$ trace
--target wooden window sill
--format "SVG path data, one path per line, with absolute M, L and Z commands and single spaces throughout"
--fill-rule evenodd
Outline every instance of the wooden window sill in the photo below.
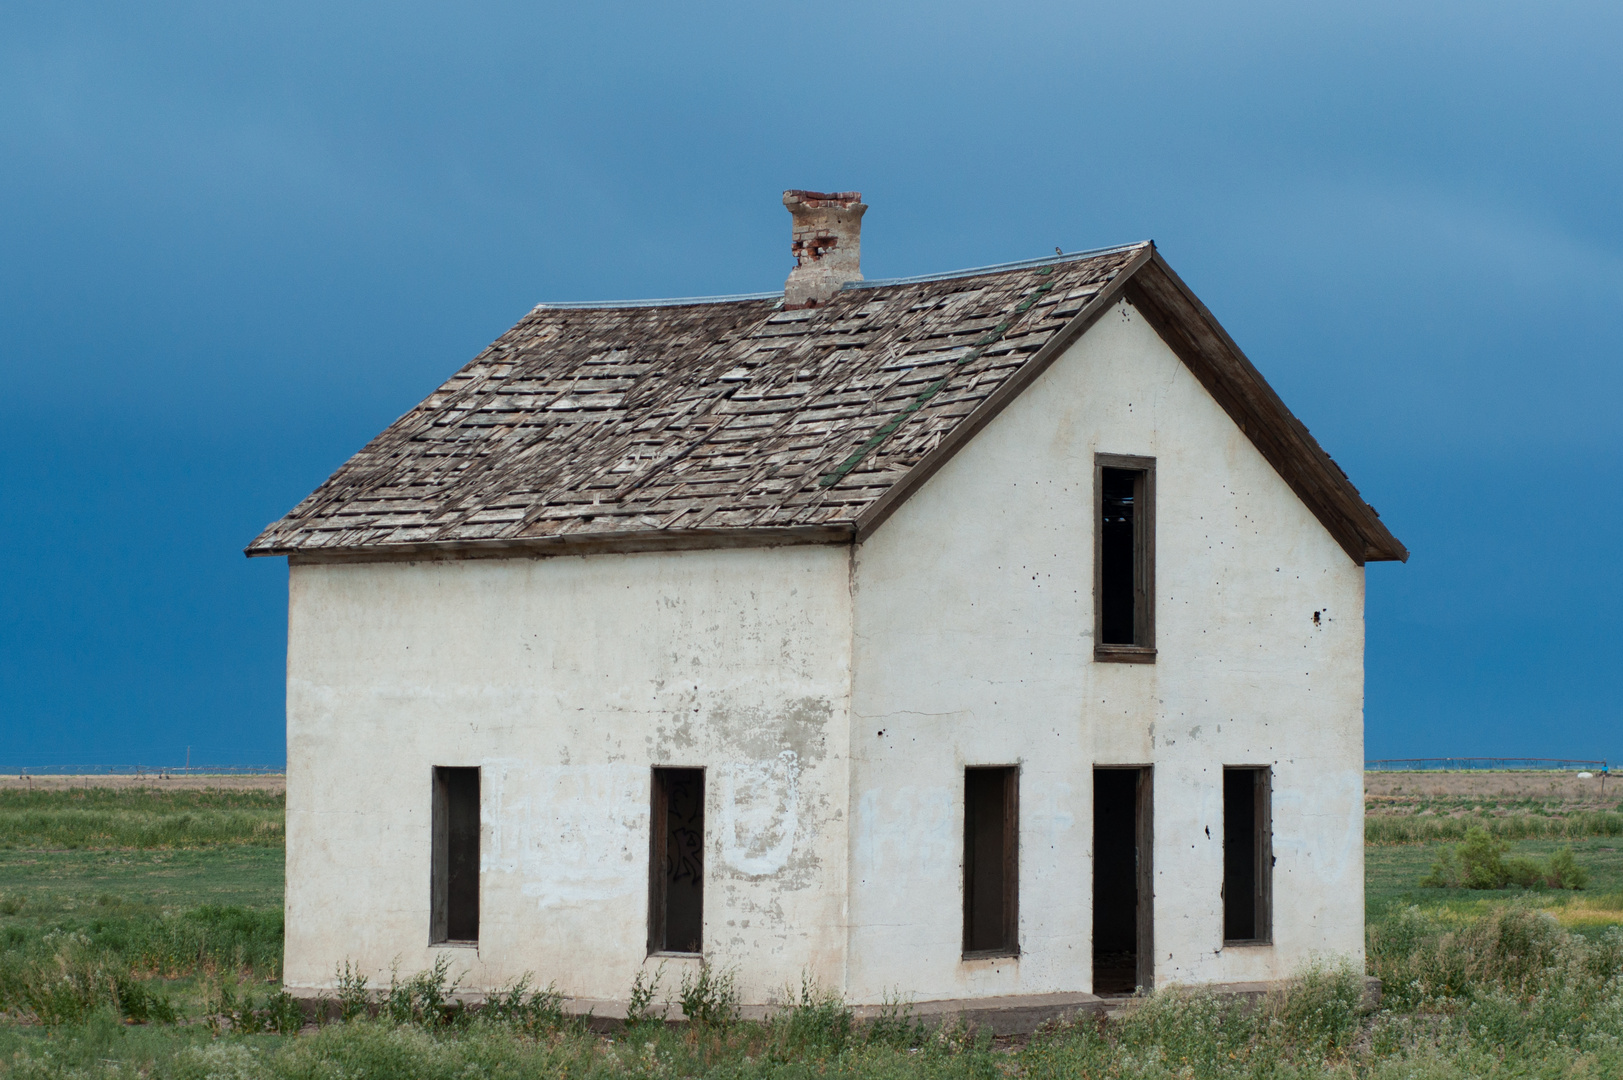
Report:
M 1094 658 L 1096 662 L 1150 664 L 1156 663 L 1157 650 L 1150 646 L 1124 645 L 1095 645 Z
M 705 955 L 701 952 L 669 951 L 663 950 L 653 950 L 648 953 L 649 958 L 666 958 L 695 959 L 702 960 Z
M 466 948 L 477 949 L 479 944 L 477 940 L 443 940 L 429 943 L 431 948 Z
M 1226 940 L 1222 943 L 1224 948 L 1261 948 L 1272 947 L 1274 943 L 1270 940 L 1262 939 L 1237 939 L 1235 940 Z
M 963 952 L 960 958 L 964 961 L 973 961 L 993 959 L 1018 959 L 1020 954 L 1018 949 L 993 949 Z

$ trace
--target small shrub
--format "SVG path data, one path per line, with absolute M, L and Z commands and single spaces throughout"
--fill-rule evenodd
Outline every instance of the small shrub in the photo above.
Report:
M 21 1003 L 42 1025 L 51 1026 L 82 1022 L 100 1008 L 117 1007 L 111 978 L 101 965 L 85 958 L 70 943 L 48 961 L 22 974 Z
M 646 970 L 639 970 L 635 977 L 628 998 L 627 1012 L 625 1023 L 628 1027 L 636 1027 L 653 1019 L 652 1006 L 659 986 L 665 971 L 663 962 L 650 978 Z
M 1565 845 L 1551 855 L 1548 882 L 1551 888 L 1566 890 L 1581 890 L 1587 887 L 1589 876 L 1588 870 L 1578 864 L 1570 847 Z
M 335 978 L 337 993 L 337 1005 L 340 1021 L 347 1023 L 357 1019 L 367 1017 L 371 1011 L 371 994 L 368 989 L 368 977 L 352 967 L 346 959 L 341 970 L 335 968 Z
M 1504 884 L 1514 885 L 1526 889 L 1544 889 L 1549 874 L 1545 866 L 1535 860 L 1524 857 L 1514 857 L 1504 861 L 1503 866 Z
M 43 939 L 44 950 L 31 957 L 8 954 L 0 968 L 0 1004 L 26 1011 L 47 1026 L 82 1023 L 100 1011 L 136 1023 L 174 1023 L 178 1013 L 166 995 L 136 980 L 118 958 L 95 949 L 84 935 L 75 933 L 51 933 Z
M 730 969 L 718 972 L 707 962 L 702 962 L 696 975 L 684 971 L 680 985 L 679 999 L 685 1019 L 690 1023 L 705 1027 L 724 1028 L 736 1022 L 739 1013 L 738 994 L 735 985 L 735 973 Z
M 1461 888 L 1461 872 L 1453 847 L 1441 849 L 1429 872 L 1419 880 L 1418 884 L 1422 887 L 1449 888 Z
M 1494 889 L 1502 887 L 1507 877 L 1502 855 L 1509 849 L 1509 842 L 1494 839 L 1481 827 L 1473 827 L 1467 831 L 1465 838 L 1458 851 L 1462 874 L 1462 884 L 1468 889 Z
M 556 1030 L 565 1022 L 562 1007 L 563 996 L 552 983 L 542 990 L 531 990 L 530 983 L 532 976 L 527 973 L 513 984 L 489 996 L 478 1014 L 479 1021 L 485 1024 L 510 1027 L 532 1036 Z
M 1315 966 L 1308 969 L 1287 987 L 1271 996 L 1266 1005 L 1266 1012 L 1276 1036 L 1298 1056 L 1333 1057 L 1344 1055 L 1362 1028 L 1363 978 L 1349 966 L 1329 968 Z
M 865 1042 L 871 1046 L 903 1050 L 918 1048 L 924 1043 L 928 1033 L 927 1025 L 913 1014 L 912 1007 L 898 995 L 888 991 L 883 994 L 878 1015 L 866 1027 Z
M 211 1021 L 216 1028 L 227 1026 L 233 1031 L 248 1034 L 270 1032 L 286 1035 L 297 1034 L 306 1020 L 299 1000 L 284 991 L 268 994 L 264 1000 L 258 1000 L 250 991 L 239 996 L 234 985 L 228 981 L 221 985 L 219 996 L 214 1006 Z
M 178 1021 L 178 1014 L 169 998 L 120 972 L 113 977 L 113 987 L 119 1010 L 124 1017 L 135 1023 L 153 1023 L 172 1024 Z
M 1500 889 L 1513 885 L 1528 889 L 1556 888 L 1561 889 L 1583 889 L 1588 881 L 1588 872 L 1578 865 L 1570 847 L 1563 847 L 1553 854 L 1548 864 L 1524 857 L 1504 858 L 1510 843 L 1493 837 L 1484 829 L 1474 827 L 1467 832 L 1457 854 L 1453 849 L 1444 849 L 1436 858 L 1429 872 L 1417 882 L 1423 887 L 1486 889 Z
M 836 992 L 820 989 L 809 975 L 803 975 L 798 995 L 793 991 L 786 991 L 787 1003 L 773 1014 L 768 1023 L 768 1031 L 771 1041 L 769 1055 L 774 1061 L 787 1062 L 812 1050 L 819 1050 L 836 1054 L 844 1050 L 852 1038 L 853 1014 Z
M 399 981 L 396 973 L 391 973 L 391 984 L 382 1004 L 382 1013 L 395 1024 L 434 1028 L 450 1025 L 463 1019 L 466 1012 L 454 996 L 460 984 L 460 979 L 449 980 L 449 959 L 439 955 L 430 969 L 419 972 L 404 982 Z

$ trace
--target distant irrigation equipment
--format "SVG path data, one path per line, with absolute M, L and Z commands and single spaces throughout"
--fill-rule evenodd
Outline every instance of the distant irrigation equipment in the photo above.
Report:
M 1365 771 L 1428 771 L 1439 772 L 1462 771 L 1554 771 L 1605 776 L 1610 775 L 1606 760 L 1542 758 L 1446 757 L 1430 758 L 1378 759 L 1365 761 Z

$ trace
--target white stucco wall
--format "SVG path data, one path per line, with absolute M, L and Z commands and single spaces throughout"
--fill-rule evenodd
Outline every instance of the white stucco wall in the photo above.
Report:
M 1133 307 L 1113 309 L 901 508 L 855 553 L 849 998 L 868 1002 L 896 989 L 923 999 L 1090 990 L 1092 768 L 1104 764 L 1153 764 L 1156 984 L 1283 978 L 1316 953 L 1363 957 L 1362 753 L 1363 574 Z M 1093 462 L 1096 451 L 1156 458 L 1156 664 L 1097 663 L 1093 659 Z M 963 768 L 975 764 L 1020 765 L 1020 957 L 1000 960 L 961 960 Z M 1224 764 L 1273 767 L 1274 945 L 1222 947 L 1221 769 Z
M 1138 314 L 1124 304 L 1106 315 L 862 545 L 457 561 L 299 565 L 291 573 L 288 705 L 289 782 L 286 983 L 297 990 L 331 987 L 335 965 L 349 960 L 378 983 L 448 956 L 471 989 L 496 988 L 527 972 L 577 998 L 622 1000 L 646 953 L 650 766 L 706 767 L 706 954 L 736 971 L 745 1002 L 763 1002 L 807 972 L 854 1003 L 1090 990 L 1092 768 L 1147 763 L 1154 767 L 1157 984 L 1282 978 L 1314 954 L 1362 955 L 1362 573 Z M 1093 661 L 1093 457 L 1096 451 L 1156 457 L 1156 664 Z M 1020 765 L 1020 958 L 961 960 L 963 768 L 977 763 Z M 483 767 L 480 948 L 429 946 L 430 774 L 435 764 Z M 1222 765 L 1273 766 L 1274 944 L 1224 948 L 1221 921 Z
M 833 546 L 770 549 L 292 567 L 290 588 L 286 984 L 298 990 L 332 986 L 335 965 L 347 960 L 386 985 L 392 963 L 407 976 L 446 954 L 471 989 L 498 988 L 528 971 L 576 997 L 622 999 L 645 960 L 651 765 L 706 767 L 705 945 L 715 963 L 736 967 L 745 1000 L 762 1000 L 804 969 L 829 986 L 843 983 L 849 662 L 849 550 Z M 480 947 L 429 947 L 431 769 L 437 765 L 482 766 Z M 673 989 L 681 961 L 666 976 Z

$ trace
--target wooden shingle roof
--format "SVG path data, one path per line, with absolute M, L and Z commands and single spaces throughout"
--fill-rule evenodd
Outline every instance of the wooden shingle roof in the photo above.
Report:
M 253 541 L 245 554 L 333 557 L 623 549 L 851 540 L 865 535 L 1105 310 L 1124 296 L 1144 308 L 1157 328 L 1243 426 L 1269 458 L 1356 560 L 1407 557 L 1347 480 L 1220 331 L 1168 327 L 1211 316 L 1153 295 L 1145 285 L 1191 297 L 1147 243 L 951 275 L 849 285 L 822 307 L 783 311 L 780 294 L 712 301 L 539 306 L 426 399 L 376 437 L 307 498 Z M 1233 371 L 1207 371 L 1213 345 L 1239 360 Z

